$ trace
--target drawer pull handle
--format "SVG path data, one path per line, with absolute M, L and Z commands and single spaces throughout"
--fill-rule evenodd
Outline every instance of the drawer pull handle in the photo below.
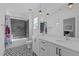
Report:
M 59 49 L 59 56 L 61 56 L 61 49 Z
M 58 56 L 58 48 L 56 46 L 56 53 Z
M 34 39 L 34 42 L 36 42 L 36 39 Z
M 42 41 L 43 45 L 44 44 L 46 43 Z
M 44 48 L 40 48 L 44 51 L 46 50 Z

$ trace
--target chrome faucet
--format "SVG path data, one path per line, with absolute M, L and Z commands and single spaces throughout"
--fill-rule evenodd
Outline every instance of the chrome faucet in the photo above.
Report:
M 68 39 L 69 41 L 69 35 L 68 34 L 65 36 L 67 41 Z

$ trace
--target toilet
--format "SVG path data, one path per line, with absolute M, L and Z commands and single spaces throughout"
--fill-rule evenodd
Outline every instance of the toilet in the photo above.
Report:
M 28 40 L 27 42 L 26 40 L 26 44 L 28 49 L 32 48 L 32 40 Z

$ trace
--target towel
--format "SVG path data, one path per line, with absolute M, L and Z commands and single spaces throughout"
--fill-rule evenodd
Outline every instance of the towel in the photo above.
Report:
M 6 47 L 7 46 L 9 45 L 13 42 L 11 40 L 10 29 L 8 25 L 5 26 L 5 49 Z

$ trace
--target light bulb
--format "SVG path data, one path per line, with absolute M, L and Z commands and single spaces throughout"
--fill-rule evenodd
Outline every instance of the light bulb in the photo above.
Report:
M 73 5 L 70 5 L 67 7 L 72 8 Z
M 70 8 L 72 8 L 73 4 L 74 3 L 69 3 L 68 6 Z
M 40 14 L 42 14 L 41 11 Z

